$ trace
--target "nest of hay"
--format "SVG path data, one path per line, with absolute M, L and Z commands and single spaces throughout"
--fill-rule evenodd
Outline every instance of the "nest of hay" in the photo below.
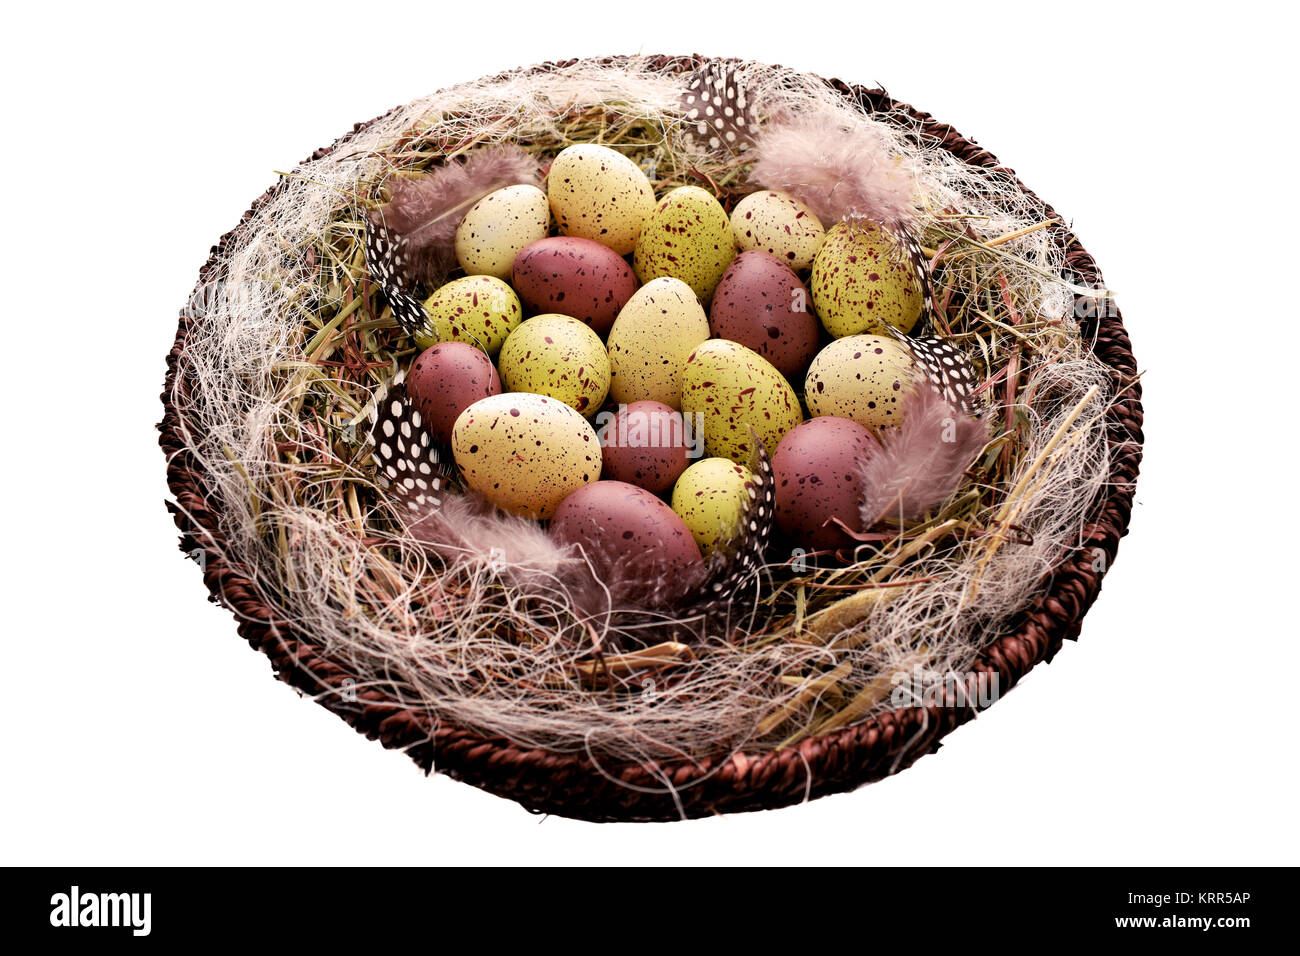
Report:
M 1093 261 L 1058 217 L 985 150 L 883 92 L 755 64 L 742 65 L 767 100 L 881 128 L 914 164 L 925 205 L 919 222 L 944 333 L 970 353 L 988 385 L 991 441 L 959 496 L 921 522 L 901 524 L 838 561 L 805 563 L 778 554 L 725 633 L 700 643 L 619 641 L 502 586 L 485 555 L 440 562 L 401 533 L 373 480 L 364 435 L 366 406 L 384 381 L 415 354 L 366 281 L 364 222 L 391 176 L 435 166 L 481 145 L 513 141 L 544 158 L 575 142 L 614 145 L 649 172 L 657 194 L 680 184 L 703 185 L 729 208 L 744 192 L 745 159 L 704 155 L 682 138 L 681 79 L 707 62 L 701 57 L 634 57 L 552 63 L 451 88 L 364 123 L 281 178 L 216 246 L 181 320 L 169 360 L 161 432 L 182 547 L 200 563 L 212 596 L 236 613 L 241 634 L 270 658 L 278 675 L 385 746 L 404 749 L 416 762 L 542 811 L 590 819 L 668 819 L 779 806 L 855 787 L 906 767 L 1076 636 L 1127 527 L 1142 444 L 1140 388 L 1127 335 Z

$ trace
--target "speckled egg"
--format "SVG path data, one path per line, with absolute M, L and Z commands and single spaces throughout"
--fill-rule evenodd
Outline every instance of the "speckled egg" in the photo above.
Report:
M 682 521 L 668 505 L 645 489 L 620 481 L 601 481 L 573 491 L 558 507 L 549 527 L 554 539 L 581 547 L 602 580 L 630 597 L 656 600 L 657 604 L 676 600 L 698 585 L 703 575 L 703 564 L 698 545 Z
M 645 400 L 621 406 L 614 412 L 601 412 L 597 419 L 599 436 L 603 452 L 603 475 L 607 478 L 634 484 L 656 494 L 668 490 L 687 467 L 693 436 L 687 435 L 683 418 L 679 412 L 660 402 Z
M 707 301 L 736 253 L 736 247 L 729 220 L 724 209 L 714 196 L 700 187 L 684 186 L 670 191 L 659 203 L 646 221 L 635 247 L 634 267 L 642 282 L 665 276 L 676 278 L 686 283 L 703 300 Z
M 546 236 L 549 225 L 549 209 L 546 194 L 534 185 L 514 185 L 492 192 L 470 207 L 457 228 L 454 239 L 455 252 L 461 268 L 469 275 L 489 275 L 505 280 L 510 280 L 513 263 L 518 252 L 530 244 Z
M 710 333 L 707 316 L 695 293 L 683 281 L 669 277 L 662 277 L 648 282 L 631 297 L 616 319 L 607 340 L 611 371 L 610 397 L 621 404 L 650 399 L 673 408 L 681 408 L 681 368 L 691 351 L 708 339 Z
M 514 288 L 528 310 L 538 313 L 560 313 L 580 319 L 602 336 L 607 335 L 619 311 L 637 290 L 638 282 L 628 263 L 608 247 L 592 240 L 566 236 L 543 238 L 522 249 L 515 258 L 512 271 Z
M 595 431 L 587 420 L 569 405 L 551 397 L 527 393 L 509 393 L 483 398 L 469 406 L 454 423 L 451 442 L 454 458 L 468 486 L 508 512 L 540 519 L 547 519 L 571 492 L 600 478 L 601 470 L 601 451 Z
M 854 531 L 861 530 L 860 504 L 863 491 L 861 463 L 879 447 L 869 430 L 856 422 L 840 417 L 816 417 L 799 424 L 782 439 L 773 457 L 773 472 L 775 484 L 775 517 L 778 527 L 796 542 L 811 550 L 831 550 L 853 546 L 854 540 L 831 519 L 838 519 Z
M 655 208 L 653 189 L 645 174 L 632 160 L 608 147 L 594 144 L 579 144 L 565 148 L 554 159 L 547 176 L 547 195 L 561 233 L 600 242 L 621 256 L 633 251 L 644 222 Z
M 498 361 L 501 376 L 507 391 L 537 393 L 559 399 L 586 416 L 596 414 L 605 399 L 609 384 L 609 360 L 603 343 L 592 329 L 577 319 L 562 314 L 538 315 L 525 321 L 512 332 L 501 349 Z
M 754 450 L 751 430 L 756 433 L 770 454 L 784 435 L 803 419 L 798 397 L 779 371 L 756 352 L 732 341 L 716 339 L 703 343 L 688 356 L 682 374 L 682 410 L 685 416 L 698 415 L 702 423 L 706 449 L 710 454 L 748 465 Z
M 474 345 L 495 356 L 509 334 L 522 321 L 522 308 L 519 299 L 508 284 L 494 276 L 479 275 L 460 278 L 441 286 L 425 300 L 424 307 L 436 335 L 417 333 L 414 337 L 420 347 L 427 348 L 441 341 L 459 341 Z
M 908 333 L 919 319 L 923 305 L 921 289 L 907 253 L 873 223 L 863 221 L 851 228 L 845 222 L 834 226 L 828 233 L 814 260 L 810 285 L 816 311 L 826 329 L 837 337 L 872 331 L 882 331 L 885 323 Z
M 500 377 L 490 358 L 477 347 L 460 342 L 444 342 L 420 352 L 407 375 L 407 392 L 415 403 L 429 429 L 443 443 L 449 442 L 455 421 L 468 406 L 479 399 L 499 394 L 502 390 Z
M 888 337 L 864 334 L 845 337 L 832 342 L 819 352 L 810 365 L 805 382 L 805 399 L 812 414 L 847 418 L 871 428 L 898 424 L 902 419 L 905 398 L 915 382 L 916 371 L 911 356 L 902 345 Z
M 738 342 L 756 351 L 787 376 L 802 375 L 817 350 L 821 329 L 812 311 L 807 290 L 793 271 L 767 252 L 747 251 L 740 254 L 728 267 L 715 291 L 709 313 L 710 328 L 715 336 Z
M 825 231 L 821 222 L 803 202 L 785 193 L 765 190 L 745 196 L 734 208 L 731 219 L 736 244 L 741 251 L 758 250 L 766 252 L 796 271 L 809 268 L 825 237 Z
M 713 457 L 704 459 L 693 464 L 682 474 L 674 487 L 671 502 L 672 508 L 690 531 L 700 549 L 706 556 L 731 539 L 735 532 L 748 499 L 747 485 L 753 478 L 749 469 L 729 459 Z

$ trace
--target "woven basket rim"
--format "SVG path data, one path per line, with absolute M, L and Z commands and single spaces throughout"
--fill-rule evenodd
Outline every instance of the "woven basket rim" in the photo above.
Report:
M 178 371 L 193 319 L 183 310 L 167 364 L 159 442 L 167 458 L 168 506 L 181 533 L 181 550 L 203 553 L 203 577 L 212 599 L 234 612 L 241 636 L 268 656 L 276 675 L 387 748 L 402 749 L 427 772 L 437 771 L 515 801 L 532 811 L 597 821 L 668 820 L 778 807 L 853 789 L 901 770 L 939 747 L 943 736 L 975 716 L 977 709 L 936 705 L 892 710 L 858 724 L 807 739 L 784 750 L 749 754 L 742 752 L 672 763 L 598 762 L 589 755 L 522 747 L 500 737 L 485 736 L 398 706 L 373 688 L 345 695 L 353 676 L 257 595 L 248 571 L 228 555 L 202 470 L 184 447 L 180 417 L 171 397 L 176 387 L 188 388 Z M 980 654 L 972 671 L 996 676 L 1001 693 L 1012 688 L 1033 666 L 1052 659 L 1065 640 L 1074 640 L 1128 529 L 1143 441 L 1141 391 L 1130 341 L 1117 309 L 1083 320 L 1083 332 L 1123 390 L 1108 412 L 1111 466 L 1107 492 L 1093 505 L 1085 526 L 1083 547 L 1054 567 L 1045 589 L 1012 628 Z M 875 111 L 898 111 L 913 118 L 946 149 L 969 164 L 1004 170 L 1028 195 L 1034 195 L 989 152 L 932 117 L 876 89 L 826 80 L 840 94 Z M 267 190 L 215 247 L 199 275 L 198 288 L 220 277 L 219 259 L 259 208 L 283 187 L 283 182 Z M 1086 282 L 1101 283 L 1096 263 L 1057 216 L 1056 231 L 1067 249 L 1066 264 Z M 693 55 L 639 57 L 653 68 L 685 72 L 712 58 Z M 378 116 L 311 154 L 308 161 L 328 156 Z M 562 69 L 582 61 L 571 59 L 532 66 L 534 72 Z M 604 57 L 602 63 L 628 62 L 629 57 Z

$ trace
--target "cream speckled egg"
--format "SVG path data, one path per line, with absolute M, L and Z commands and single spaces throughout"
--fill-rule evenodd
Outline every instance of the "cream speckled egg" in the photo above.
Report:
M 836 337 L 882 330 L 885 323 L 907 333 L 919 319 L 923 305 L 921 289 L 907 254 L 874 223 L 862 222 L 850 227 L 845 223 L 838 224 L 829 231 L 814 260 L 810 285 L 816 311 L 826 329 Z
M 591 328 L 579 320 L 565 315 L 545 314 L 528 319 L 511 332 L 501 350 L 498 362 L 501 377 L 507 391 L 539 393 L 559 399 L 586 416 L 594 414 L 605 400 L 610 380 L 610 363 L 604 344 Z
M 441 286 L 426 299 L 424 305 L 435 334 L 431 336 L 419 332 L 414 337 L 420 348 L 428 348 L 441 341 L 459 341 L 474 345 L 493 356 L 497 353 L 509 334 L 522 321 L 522 309 L 518 297 L 508 284 L 494 276 L 478 275 L 460 278 Z
M 805 398 L 812 415 L 847 418 L 867 427 L 875 428 L 901 423 L 905 397 L 915 385 L 916 370 L 910 355 L 905 348 L 891 338 L 867 334 L 843 337 L 826 346 L 811 362 L 805 382 Z
M 825 237 L 825 230 L 821 222 L 803 202 L 785 193 L 766 190 L 748 195 L 738 203 L 732 213 L 731 222 L 736 243 L 741 251 L 759 250 L 766 252 L 795 270 L 809 268 Z
M 636 244 L 633 263 L 638 276 L 644 283 L 659 277 L 668 276 L 682 280 L 706 303 L 737 251 L 731 225 L 724 209 L 714 196 L 700 187 L 684 186 L 670 191 L 659 203 L 646 221 Z
M 676 278 L 662 277 L 646 283 L 632 296 L 620 311 L 608 336 L 608 349 L 611 373 L 610 396 L 622 404 L 646 399 L 660 402 L 674 409 L 680 409 L 682 365 L 691 351 L 708 339 L 710 332 L 706 314 L 695 294 L 686 284 Z
M 526 246 L 545 237 L 549 226 L 549 208 L 546 194 L 534 185 L 514 185 L 497 190 L 479 200 L 467 211 L 456 231 L 454 239 L 455 251 L 460 267 L 469 275 L 488 275 L 505 280 L 510 279 L 515 255 Z
M 714 457 L 701 460 L 693 464 L 678 478 L 672 493 L 671 506 L 689 530 L 705 556 L 732 538 L 748 498 L 747 485 L 753 478 L 748 468 L 729 459 Z
M 499 507 L 512 513 L 542 519 L 550 518 L 559 504 L 574 490 L 599 479 L 601 470 L 601 448 L 595 431 L 582 415 L 565 403 L 547 396 L 518 392 L 492 396 L 473 403 L 460 416 L 453 427 L 451 443 L 454 458 L 468 486 Z
M 653 188 L 643 171 L 629 158 L 608 147 L 592 144 L 579 144 L 565 148 L 554 159 L 547 176 L 547 195 L 561 233 L 600 242 L 620 255 L 625 255 L 633 250 L 644 223 L 655 207 Z
M 717 339 L 704 342 L 689 355 L 682 371 L 682 414 L 701 416 L 706 450 L 712 455 L 723 457 L 748 465 L 754 450 L 752 429 L 771 454 L 783 436 L 802 421 L 802 411 L 797 396 L 783 375 L 759 354 L 735 342 Z

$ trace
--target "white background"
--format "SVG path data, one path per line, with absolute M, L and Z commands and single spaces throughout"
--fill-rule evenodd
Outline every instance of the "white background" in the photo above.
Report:
M 54 10 L 30 3 L 11 9 L 4 64 L 5 300 L 2 318 L 4 707 L 0 713 L 0 861 L 8 863 L 930 863 L 1298 863 L 1295 815 L 1296 527 L 1293 306 L 1293 107 L 1288 30 L 1241 2 L 1150 11 L 1145 4 L 862 3 L 785 5 L 499 2 L 493 4 L 271 3 Z M 198 570 L 176 550 L 154 426 L 175 318 L 211 245 L 283 170 L 359 121 L 442 85 L 542 59 L 635 51 L 746 56 L 885 87 L 987 145 L 1072 222 L 1118 294 L 1145 376 L 1148 442 L 1131 534 L 1078 643 L 906 773 L 865 790 L 782 811 L 678 824 L 603 826 L 532 817 L 511 803 L 418 770 L 273 679 L 266 660 L 237 638 L 231 615 L 208 604 Z

